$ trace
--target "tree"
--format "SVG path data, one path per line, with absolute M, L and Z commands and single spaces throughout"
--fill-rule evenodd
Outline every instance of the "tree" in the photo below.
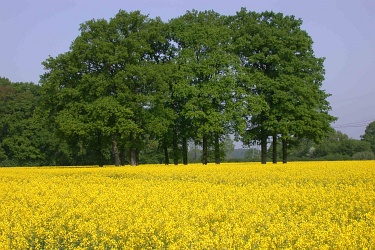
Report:
M 375 158 L 375 156 L 373 152 L 371 151 L 362 151 L 364 152 L 359 152 L 355 153 L 352 157 L 353 160 L 374 160 Z
M 315 57 L 312 48 L 312 39 L 301 28 L 302 21 L 291 16 L 284 16 L 280 13 L 264 12 L 259 14 L 242 9 L 237 15 L 236 21 L 237 44 L 237 52 L 248 71 L 256 77 L 251 85 L 253 93 L 263 98 L 267 106 L 260 111 L 252 114 L 247 130 L 251 137 L 261 142 L 262 162 L 266 164 L 267 138 L 271 135 L 274 141 L 273 146 L 277 145 L 277 137 L 281 137 L 283 148 L 283 162 L 286 162 L 287 144 L 295 137 L 302 138 L 306 137 L 320 140 L 326 131 L 330 129 L 330 124 L 335 118 L 329 115 L 330 106 L 326 99 L 329 95 L 320 89 L 324 78 L 323 59 Z
M 235 149 L 235 147 L 234 143 L 232 139 L 229 135 L 226 135 L 224 140 L 222 142 L 222 149 L 223 155 L 226 160 L 230 159 L 231 156 Z
M 244 160 L 247 161 L 259 161 L 260 159 L 260 157 L 261 153 L 259 149 L 254 147 L 250 147 L 252 148 L 249 148 L 246 152 L 244 156 Z
M 8 78 L 0 78 L 0 165 L 18 166 L 27 165 L 54 165 L 57 161 L 51 161 L 51 155 L 55 154 L 55 157 L 61 160 L 67 160 L 69 152 L 65 151 L 64 147 L 66 144 L 62 141 L 58 141 L 53 132 L 48 128 L 46 119 L 40 111 L 38 107 L 40 100 L 40 86 L 30 83 L 25 83 L 21 82 L 15 83 L 10 82 Z
M 39 151 L 33 140 L 33 137 L 35 132 L 35 125 L 33 118 L 34 110 L 37 104 L 38 86 L 31 83 L 12 83 L 6 78 L 0 78 L 0 149 L 0 160 L 2 160 L 2 165 L 28 165 L 37 164 L 42 160 L 42 156 Z
M 311 159 L 318 160 L 338 160 L 361 159 L 369 159 L 374 155 L 371 151 L 371 146 L 369 142 L 365 141 L 358 140 L 350 138 L 345 134 L 339 131 L 333 131 L 327 133 L 323 139 L 318 144 L 314 140 L 308 139 L 298 140 L 300 141 L 292 151 L 292 157 L 296 160 L 307 160 Z
M 369 142 L 365 141 L 358 140 L 354 139 L 349 139 L 342 141 L 339 145 L 338 149 L 341 154 L 351 157 L 357 153 L 364 152 L 371 152 L 371 146 Z
M 210 160 L 220 163 L 222 156 L 222 147 L 226 135 L 233 134 L 245 144 L 261 143 L 261 161 L 265 164 L 269 137 L 273 139 L 273 162 L 277 162 L 277 140 L 281 139 L 283 162 L 287 162 L 287 146 L 302 139 L 321 140 L 334 118 L 328 114 L 330 107 L 326 99 L 329 95 L 320 89 L 324 78 L 323 58 L 316 58 L 312 49 L 312 39 L 301 29 L 302 21 L 291 16 L 271 12 L 255 13 L 242 9 L 233 16 L 224 16 L 212 11 L 191 11 L 164 24 L 159 18 L 152 19 L 138 12 L 119 11 L 117 15 L 109 20 L 100 19 L 87 21 L 80 26 L 80 34 L 73 42 L 69 51 L 54 58 L 50 57 L 43 64 L 47 70 L 41 80 L 45 119 L 56 127 L 56 134 L 71 147 L 70 156 L 78 163 L 90 164 L 94 162 L 102 166 L 111 162 L 118 166 L 128 161 L 132 165 L 139 165 L 140 152 L 155 152 L 154 156 L 141 158 L 156 162 L 162 150 L 165 164 L 169 164 L 170 152 L 176 165 L 182 157 L 184 165 L 188 163 L 188 142 L 192 141 L 202 147 L 202 163 L 206 164 Z M 5 158 L 4 148 L 0 146 L 0 157 Z
M 361 136 L 361 140 L 364 141 L 369 142 L 371 146 L 371 150 L 375 153 L 375 121 L 369 123 L 365 130 L 365 133 Z
M 189 135 L 194 136 L 202 142 L 202 163 L 207 165 L 209 144 L 211 141 L 214 145 L 215 162 L 220 164 L 220 142 L 228 131 L 231 120 L 234 115 L 232 106 L 233 94 L 235 91 L 235 75 L 238 70 L 239 62 L 239 58 L 230 53 L 231 39 L 230 28 L 226 24 L 226 18 L 213 11 L 200 12 L 193 10 L 178 18 L 172 19 L 170 22 L 173 42 L 177 44 L 178 50 L 178 55 L 176 58 L 176 64 L 179 65 L 179 80 L 174 86 L 175 95 L 179 98 L 184 97 L 186 98 L 181 102 L 183 106 L 180 115 L 184 121 L 182 124 L 188 124 L 190 132 Z M 184 137 L 188 134 L 183 131 L 180 131 Z M 186 125 L 183 129 L 187 129 Z
M 160 19 L 151 19 L 137 11 L 129 13 L 120 10 L 117 15 L 109 21 L 103 19 L 86 21 L 80 28 L 81 34 L 73 42 L 69 51 L 54 58 L 50 57 L 43 64 L 47 71 L 43 76 L 41 81 L 44 92 L 44 103 L 64 137 L 75 137 L 91 146 L 86 150 L 94 152 L 97 156 L 97 162 L 101 167 L 109 156 L 105 149 L 111 144 L 115 165 L 119 165 L 120 159 L 119 148 L 128 149 L 131 165 L 138 165 L 139 153 L 142 148 L 142 139 L 146 134 L 151 135 L 164 133 L 165 124 L 169 122 L 168 110 L 164 108 L 164 97 L 167 90 L 162 75 L 162 65 L 158 64 L 161 55 L 159 49 L 165 41 L 163 34 L 159 32 L 163 25 Z

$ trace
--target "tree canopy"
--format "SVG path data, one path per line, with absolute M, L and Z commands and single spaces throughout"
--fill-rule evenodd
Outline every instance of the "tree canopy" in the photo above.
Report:
M 103 20 L 91 20 L 81 25 L 81 34 L 72 44 L 70 51 L 55 58 L 49 58 L 43 63 L 47 71 L 43 76 L 41 81 L 44 91 L 44 104 L 47 109 L 51 109 L 51 115 L 61 131 L 67 136 L 76 136 L 85 140 L 94 147 L 97 153 L 99 165 L 103 165 L 106 145 L 111 142 L 116 165 L 120 165 L 119 147 L 127 148 L 131 155 L 130 160 L 133 166 L 138 164 L 138 154 L 142 146 L 143 136 L 148 135 L 154 136 L 163 134 L 170 121 L 168 109 L 165 105 L 168 87 L 164 79 L 162 66 L 159 62 L 161 57 L 160 51 L 166 40 L 162 33 L 163 24 L 159 19 L 153 20 L 137 12 L 128 13 L 121 10 L 116 16 L 109 21 Z
M 17 166 L 32 165 L 46 165 L 67 164 L 69 157 L 67 150 L 66 144 L 58 139 L 52 127 L 49 127 L 46 117 L 40 107 L 41 93 L 41 87 L 32 83 L 20 83 L 22 82 L 13 83 L 7 78 L 0 77 L 0 165 L 10 166 L 19 165 Z
M 316 140 L 321 140 L 326 131 L 330 129 L 330 123 L 336 119 L 329 115 L 330 106 L 326 99 L 329 95 L 321 89 L 324 77 L 323 58 L 315 58 L 312 46 L 313 42 L 305 30 L 301 30 L 302 20 L 289 16 L 285 16 L 281 13 L 267 12 L 260 13 L 250 12 L 243 9 L 234 17 L 233 28 L 236 33 L 235 38 L 236 51 L 244 66 L 254 78 L 250 83 L 251 92 L 255 95 L 261 97 L 266 106 L 259 112 L 252 112 L 243 138 L 256 139 L 260 141 L 262 146 L 262 163 L 266 161 L 267 140 L 271 135 L 275 140 L 279 135 L 283 141 L 283 146 L 286 154 L 286 144 L 293 138 L 308 138 Z M 286 155 L 283 160 L 286 161 Z
M 361 137 L 362 140 L 366 142 L 370 143 L 372 152 L 375 153 L 375 121 L 374 121 L 370 123 L 366 126 L 365 132 Z
M 302 20 L 272 12 L 257 13 L 242 9 L 234 15 L 228 16 L 211 11 L 188 11 L 183 15 L 164 22 L 159 18 L 152 19 L 138 11 L 128 12 L 121 10 L 111 19 L 92 19 L 80 25 L 80 34 L 72 43 L 68 51 L 55 57 L 49 57 L 43 62 L 46 72 L 42 75 L 37 97 L 44 120 L 57 140 L 61 140 L 71 150 L 66 155 L 67 159 L 76 159 L 77 163 L 94 162 L 101 166 L 110 162 L 116 165 L 127 164 L 138 165 L 143 153 L 151 147 L 161 155 L 165 163 L 169 164 L 169 155 L 172 151 L 174 165 L 182 158 L 185 165 L 188 160 L 189 141 L 202 148 L 202 163 L 206 164 L 210 160 L 220 163 L 226 138 L 230 134 L 247 144 L 257 142 L 261 144 L 262 162 L 266 162 L 268 138 L 281 138 L 286 162 L 287 144 L 307 138 L 319 142 L 330 128 L 330 124 L 335 118 L 328 114 L 330 107 L 327 100 L 328 94 L 321 88 L 324 77 L 323 58 L 317 58 L 312 48 L 312 38 L 301 28 Z M 3 141 L 0 150 L 0 157 L 6 158 L 4 145 Z M 4 84 L 4 93 L 13 91 Z

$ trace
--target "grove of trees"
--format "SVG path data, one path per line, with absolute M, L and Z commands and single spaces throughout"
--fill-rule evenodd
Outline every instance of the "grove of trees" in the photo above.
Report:
M 269 143 L 267 139 L 272 138 L 272 158 L 275 163 L 278 157 L 278 140 L 281 140 L 281 155 L 283 162 L 287 162 L 288 146 L 296 147 L 307 140 L 317 144 L 333 131 L 329 124 L 336 119 L 329 114 L 330 106 L 327 100 L 328 95 L 322 88 L 324 77 L 323 58 L 317 58 L 312 48 L 313 40 L 301 27 L 302 20 L 272 12 L 257 13 L 242 9 L 234 15 L 227 16 L 211 11 L 188 11 L 182 16 L 164 22 L 159 18 L 151 18 L 137 11 L 128 13 L 122 10 L 109 20 L 100 19 L 88 21 L 80 25 L 80 34 L 72 43 L 68 51 L 55 57 L 49 57 L 43 62 L 46 72 L 41 76 L 40 85 L 28 83 L 11 83 L 7 78 L 1 78 L 0 107 L 0 164 L 76 165 L 91 164 L 137 165 L 143 162 L 179 163 L 188 164 L 189 144 L 201 149 L 201 160 L 203 164 L 213 161 L 219 164 L 223 157 L 223 152 L 229 134 L 246 145 L 261 144 L 261 163 L 266 163 Z M 369 136 L 364 136 L 362 140 L 374 140 Z

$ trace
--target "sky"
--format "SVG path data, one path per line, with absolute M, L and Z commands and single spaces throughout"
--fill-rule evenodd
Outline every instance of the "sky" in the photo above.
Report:
M 332 107 L 330 114 L 339 118 L 332 126 L 352 138 L 357 139 L 364 134 L 366 126 L 375 119 L 375 84 L 374 80 L 375 66 L 375 0 L 232 0 L 228 1 L 200 0 L 47 0 L 0 0 L 0 77 L 5 77 L 14 82 L 31 82 L 38 83 L 40 76 L 45 72 L 41 63 L 50 56 L 55 57 L 60 54 L 68 51 L 72 42 L 79 34 L 79 28 L 80 24 L 92 19 L 109 19 L 115 16 L 119 10 L 131 11 L 140 10 L 142 14 L 148 15 L 152 18 L 159 16 L 164 22 L 182 15 L 189 10 L 213 10 L 224 15 L 233 15 L 243 7 L 250 11 L 262 12 L 267 10 L 294 16 L 303 20 L 302 28 L 312 37 L 314 43 L 313 47 L 316 57 L 325 57 L 324 65 L 326 72 L 322 88 L 331 95 L 328 99 Z

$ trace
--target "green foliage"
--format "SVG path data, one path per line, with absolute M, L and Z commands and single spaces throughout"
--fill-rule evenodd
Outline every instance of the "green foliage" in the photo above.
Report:
M 138 12 L 130 12 L 120 11 L 111 21 L 101 20 L 92 20 L 82 24 L 80 30 L 82 34 L 73 41 L 70 51 L 55 58 L 49 58 L 43 63 L 47 70 L 41 80 L 44 91 L 44 106 L 50 113 L 62 134 L 65 138 L 73 136 L 85 141 L 94 147 L 88 150 L 104 157 L 105 150 L 111 142 L 111 138 L 132 138 L 126 146 L 140 151 L 143 141 L 139 139 L 146 134 L 157 135 L 164 134 L 168 125 L 170 112 L 163 104 L 168 88 L 163 78 L 162 71 L 162 65 L 157 65 L 160 58 L 159 49 L 167 39 L 159 32 L 163 25 L 159 19 L 152 20 Z
M 349 138 L 346 134 L 344 134 L 339 131 L 327 133 L 326 136 L 321 142 L 317 143 L 312 140 L 303 140 L 292 149 L 290 153 L 291 159 L 296 160 L 346 160 L 355 159 L 357 160 L 372 159 L 373 155 L 367 152 L 371 152 L 371 147 L 370 143 L 363 141 Z
M 246 129 L 241 135 L 246 142 L 253 140 L 261 140 L 261 144 L 266 145 L 268 136 L 280 135 L 282 139 L 289 141 L 293 138 L 308 138 L 317 141 L 321 140 L 326 132 L 330 130 L 330 123 L 336 119 L 328 114 L 330 107 L 326 99 L 329 95 L 324 92 L 321 88 L 324 77 L 323 58 L 315 58 L 312 46 L 312 40 L 305 31 L 301 29 L 302 21 L 291 16 L 285 16 L 280 13 L 269 12 L 257 13 L 242 9 L 233 19 L 233 26 L 236 52 L 241 59 L 243 65 L 254 78 L 246 87 L 257 96 L 262 98 L 264 106 L 257 112 L 249 112 Z M 261 150 L 267 150 L 265 146 Z M 264 152 L 262 158 L 266 157 Z
M 358 140 L 352 139 L 348 139 L 341 142 L 338 147 L 338 150 L 341 154 L 346 155 L 352 157 L 354 154 L 362 152 L 367 152 L 371 151 L 371 147 L 370 143 Z
M 370 143 L 372 152 L 374 152 L 375 154 L 375 121 L 369 123 L 365 130 L 365 133 L 361 137 L 362 140 L 367 142 Z
M 352 157 L 353 160 L 374 160 L 375 158 L 375 156 L 373 152 L 371 151 L 362 151 L 364 152 L 359 152 L 355 153 Z
M 260 159 L 261 153 L 259 149 L 252 147 L 254 148 L 249 148 L 246 152 L 244 158 L 245 161 L 253 162 L 254 161 L 260 161 Z
M 181 112 L 187 119 L 191 121 L 191 127 L 195 129 L 196 139 L 200 139 L 205 135 L 212 136 L 217 133 L 221 135 L 225 134 L 228 130 L 229 123 L 234 115 L 234 111 L 231 104 L 235 90 L 235 75 L 239 66 L 239 58 L 230 53 L 230 31 L 229 27 L 225 25 L 226 19 L 213 11 L 198 12 L 193 10 L 178 18 L 172 19 L 170 23 L 171 31 L 171 39 L 176 43 L 178 56 L 174 59 L 179 66 L 178 78 L 183 80 L 177 81 L 173 86 L 174 96 L 178 101 L 184 96 L 184 102 L 182 102 Z
M 57 162 L 52 159 L 65 158 L 67 153 L 60 150 L 64 145 L 63 141 L 58 142 L 54 133 L 49 130 L 47 121 L 44 115 L 39 108 L 41 90 L 40 86 L 29 83 L 13 83 L 5 78 L 0 78 L 0 165 L 8 166 L 33 165 L 52 165 Z
M 329 115 L 328 95 L 321 88 L 324 77 L 323 58 L 316 58 L 312 49 L 312 38 L 301 28 L 302 20 L 279 13 L 269 12 L 256 13 L 242 9 L 234 16 L 225 16 L 213 11 L 188 11 L 183 15 L 164 23 L 160 18 L 152 19 L 138 11 L 128 12 L 121 10 L 111 19 L 93 19 L 80 25 L 80 35 L 73 41 L 68 51 L 55 57 L 49 57 L 43 62 L 46 72 L 41 78 L 41 86 L 24 83 L 12 83 L 1 77 L 0 92 L 0 161 L 9 164 L 100 164 L 119 164 L 119 158 L 136 166 L 139 162 L 167 162 L 171 152 L 176 164 L 181 157 L 186 164 L 187 141 L 193 141 L 202 148 L 202 162 L 223 160 L 233 149 L 227 135 L 232 134 L 246 144 L 262 141 L 262 153 L 266 151 L 267 137 L 275 135 L 291 145 L 306 140 L 316 143 L 323 139 L 335 118 Z M 298 157 L 323 157 L 341 152 L 347 157 L 352 157 L 356 153 L 369 150 L 372 140 L 367 134 L 361 142 L 347 140 L 339 145 L 325 145 L 299 153 Z M 251 160 L 259 158 L 252 152 Z M 198 160 L 195 152 L 191 159 Z
M 231 156 L 234 151 L 235 151 L 233 141 L 229 135 L 227 135 L 221 140 L 220 145 L 220 160 L 222 161 L 226 161 L 231 160 Z M 195 143 L 191 142 L 189 146 L 188 156 L 189 162 L 200 162 L 202 157 L 202 146 L 200 142 L 196 141 Z M 214 147 L 212 146 L 208 148 L 209 155 L 208 153 L 208 160 L 212 162 L 216 161 L 215 160 Z

